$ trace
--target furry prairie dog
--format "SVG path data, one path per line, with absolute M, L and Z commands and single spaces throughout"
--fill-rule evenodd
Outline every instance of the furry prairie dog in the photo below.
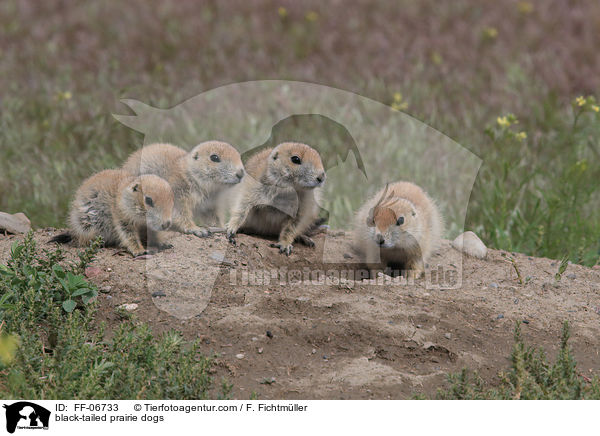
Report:
M 205 226 L 215 221 L 222 223 L 222 216 L 218 216 L 218 199 L 223 190 L 241 182 L 245 172 L 239 152 L 228 143 L 217 141 L 207 141 L 196 146 L 189 152 L 170 144 L 159 143 L 146 146 L 132 154 L 123 166 L 124 170 L 134 175 L 147 174 L 154 174 L 163 178 L 169 182 L 173 190 L 175 198 L 175 209 L 173 219 L 173 230 L 206 238 L 210 233 Z M 194 220 L 194 215 L 198 215 L 204 226 L 197 226 Z
M 122 170 L 105 170 L 86 179 L 76 193 L 70 209 L 69 219 L 70 231 L 54 238 L 50 242 L 67 242 L 74 238 L 79 245 L 87 245 L 99 235 L 103 238 L 105 245 L 118 245 L 128 250 L 135 257 L 145 252 L 141 239 L 147 237 L 148 245 L 161 245 L 161 232 L 171 226 L 174 201 L 173 191 L 167 181 L 155 175 L 144 175 L 137 178 Z
M 279 236 L 278 243 L 272 245 L 287 255 L 291 254 L 294 240 L 314 247 L 314 242 L 304 233 L 317 218 L 319 209 L 317 202 L 321 187 L 325 181 L 326 176 L 319 153 L 306 144 L 291 142 L 284 142 L 273 148 L 264 149 L 250 158 L 246 164 L 248 175 L 239 186 L 231 218 L 227 225 L 227 236 L 233 244 L 235 235 L 239 231 L 267 236 Z
M 402 181 L 389 184 L 365 203 L 356 214 L 354 226 L 354 248 L 362 255 L 370 270 L 383 269 L 390 265 L 400 265 L 416 277 L 420 277 L 424 272 L 424 266 L 433 252 L 439 245 L 443 231 L 443 220 L 434 201 L 418 186 L 412 183 Z

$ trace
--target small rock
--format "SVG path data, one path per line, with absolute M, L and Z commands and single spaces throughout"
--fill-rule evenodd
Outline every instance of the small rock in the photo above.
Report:
M 344 253 L 343 257 L 346 259 L 351 259 L 354 257 L 349 253 Z
M 504 317 L 504 315 L 502 314 L 501 314 L 497 315 L 497 317 L 498 321 L 499 319 L 503 319 Z
M 445 335 L 444 335 L 446 339 L 450 340 L 452 338 L 452 334 L 450 333 L 445 333 Z
M 0 230 L 8 232 L 8 233 L 17 234 L 27 233 L 31 229 L 31 225 L 30 221 L 25 214 L 21 213 L 11 214 L 0 212 Z
M 108 286 L 104 286 L 99 289 L 101 293 L 105 293 L 105 294 L 110 292 L 112 288 L 113 287 L 106 285 Z
M 99 275 L 102 272 L 100 268 L 96 267 L 87 267 L 85 270 L 85 276 L 88 278 L 92 278 Z
M 515 298 L 513 302 L 515 303 L 513 304 L 518 304 L 519 303 L 519 299 L 517 298 Z
M 567 279 L 568 278 L 572 280 L 574 280 L 576 278 L 576 274 L 572 273 L 571 273 L 567 275 Z
M 316 354 L 317 351 L 314 347 L 312 350 L 312 354 Z
M 209 255 L 210 258 L 223 265 L 228 266 L 234 266 L 234 263 L 230 261 L 225 259 L 225 255 L 223 253 L 217 252 L 211 252 Z
M 423 327 L 422 326 L 421 324 L 417 324 L 416 327 L 417 328 L 419 329 Z
M 326 355 L 324 355 L 322 356 L 323 360 L 328 360 L 328 356 Z
M 473 231 L 467 231 L 457 237 L 451 244 L 453 248 L 466 254 L 477 258 L 482 259 L 487 256 L 487 248 L 485 245 Z
M 270 338 L 271 340 L 273 337 L 273 335 L 271 331 L 269 330 L 266 331 L 266 336 Z
M 105 270 L 108 272 L 112 272 L 112 268 L 109 267 Z
M 237 353 L 235 357 L 238 359 L 242 359 L 246 356 L 243 353 L 239 353 L 238 355 Z
M 494 289 L 498 289 L 499 287 L 499 285 L 497 283 L 493 282 L 492 281 L 489 285 L 490 288 Z
M 166 293 L 162 291 L 159 290 L 152 293 L 152 297 L 165 297 L 166 295 Z
M 123 304 L 119 306 L 119 308 L 129 312 L 131 312 L 137 309 L 138 308 L 138 304 L 134 303 L 131 303 L 127 304 Z
M 522 322 L 525 324 L 529 324 L 531 322 L 528 320 L 524 319 Z
M 258 337 L 253 337 L 250 339 L 254 342 L 258 341 Z
M 261 347 L 262 348 L 258 348 L 258 350 L 257 350 L 259 354 L 262 354 L 263 352 L 263 348 Z

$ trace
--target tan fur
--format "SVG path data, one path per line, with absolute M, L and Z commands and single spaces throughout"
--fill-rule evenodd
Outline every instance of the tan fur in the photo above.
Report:
M 439 246 L 444 227 L 442 217 L 434 201 L 418 186 L 409 182 L 396 182 L 379 191 L 360 208 L 356 215 L 354 225 L 354 245 L 372 271 L 377 269 L 382 270 L 389 264 L 399 264 L 419 278 L 424 272 L 424 267 L 431 255 Z M 403 217 L 404 223 L 397 225 L 399 217 Z
M 149 145 L 133 153 L 123 166 L 124 170 L 134 175 L 145 174 L 155 174 L 167 180 L 172 186 L 175 197 L 175 210 L 173 222 L 173 229 L 183 233 L 204 237 L 210 235 L 206 226 L 217 222 L 223 226 L 223 218 L 218 206 L 219 197 L 224 190 L 240 182 L 244 174 L 244 169 L 239 152 L 228 143 L 217 141 L 207 141 L 196 146 L 189 152 L 170 144 L 155 144 Z M 197 226 L 194 220 L 194 216 L 198 216 L 204 226 Z M 217 155 L 221 161 L 215 162 L 210 159 L 212 155 Z
M 105 170 L 86 179 L 76 193 L 70 209 L 70 232 L 79 245 L 86 245 L 98 236 L 102 236 L 106 245 L 118 245 L 128 250 L 134 257 L 145 252 L 140 238 L 147 232 L 149 245 L 161 243 L 161 232 L 171 226 L 174 200 L 173 191 L 167 182 L 158 176 L 150 175 L 135 177 L 122 170 Z M 148 205 L 149 198 L 153 206 Z
M 294 142 L 285 142 L 272 149 L 266 149 L 251 157 L 246 164 L 248 175 L 238 187 L 231 218 L 227 225 L 227 234 L 231 242 L 238 231 L 268 236 L 279 236 L 278 243 L 274 245 L 287 255 L 291 254 L 293 241 L 297 240 L 309 246 L 314 246 L 314 242 L 304 234 L 317 217 L 319 208 L 317 203 L 320 193 L 320 189 L 325 180 L 325 173 L 319 153 L 308 145 Z M 301 164 L 292 163 L 292 156 L 301 159 Z

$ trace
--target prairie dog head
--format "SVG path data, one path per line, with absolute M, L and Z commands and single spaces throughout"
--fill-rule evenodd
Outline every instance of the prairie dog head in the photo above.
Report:
M 186 157 L 186 164 L 188 172 L 199 184 L 214 183 L 214 184 L 231 185 L 239 183 L 242 179 L 245 173 L 243 164 L 239 152 L 229 144 L 221 141 L 207 141 L 196 146 L 190 151 Z
M 163 179 L 154 175 L 143 175 L 136 178 L 128 184 L 122 193 L 120 201 L 121 208 L 126 212 L 129 218 L 135 221 L 145 223 L 150 230 L 159 231 L 166 230 L 171 226 L 174 201 L 174 196 L 170 185 Z
M 276 185 L 291 187 L 295 189 L 313 189 L 322 186 L 326 178 L 324 168 L 319 153 L 314 149 L 306 144 L 290 142 L 284 142 L 275 147 L 269 155 L 268 159 L 266 176 L 268 181 Z
M 415 206 L 411 201 L 403 198 L 391 196 L 386 197 L 387 191 L 387 186 L 380 199 L 373 209 L 369 212 L 366 223 L 369 237 L 375 244 L 383 248 L 406 247 L 410 247 L 418 244 L 422 230 L 422 224 L 421 219 Z

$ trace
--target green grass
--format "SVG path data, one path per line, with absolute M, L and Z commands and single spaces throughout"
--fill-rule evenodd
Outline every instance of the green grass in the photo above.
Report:
M 215 388 L 211 377 L 212 361 L 200 354 L 197 343 L 185 342 L 180 333 L 172 331 L 156 338 L 147 325 L 128 320 L 118 325 L 110 338 L 105 333 L 102 325 L 98 326 L 93 323 L 96 289 L 79 274 L 92 259 L 98 243 L 81 253 L 79 262 L 66 262 L 61 250 L 41 252 L 37 249 L 31 233 L 22 241 L 13 246 L 9 263 L 0 270 L 0 395 L 5 398 L 72 399 L 190 399 L 227 398 L 232 387 L 224 381 L 219 389 Z M 79 286 L 71 287 L 66 277 L 77 277 L 70 280 Z M 75 296 L 72 289 L 89 291 Z M 76 302 L 77 308 L 64 304 L 70 301 Z
M 497 386 L 491 386 L 483 380 L 476 374 L 464 369 L 460 373 L 449 375 L 447 386 L 439 390 L 437 397 L 441 399 L 463 399 L 467 400 L 490 399 L 501 399 L 505 400 L 516 399 L 530 400 L 535 399 L 558 400 L 581 399 L 600 399 L 600 380 L 596 377 L 589 379 L 578 373 L 577 365 L 568 342 L 569 336 L 569 327 L 566 321 L 563 326 L 559 351 L 555 361 L 550 364 L 544 350 L 526 345 L 522 338 L 519 323 L 515 328 L 514 338 L 515 342 L 511 356 L 511 365 L 509 369 L 499 374 L 499 382 Z

